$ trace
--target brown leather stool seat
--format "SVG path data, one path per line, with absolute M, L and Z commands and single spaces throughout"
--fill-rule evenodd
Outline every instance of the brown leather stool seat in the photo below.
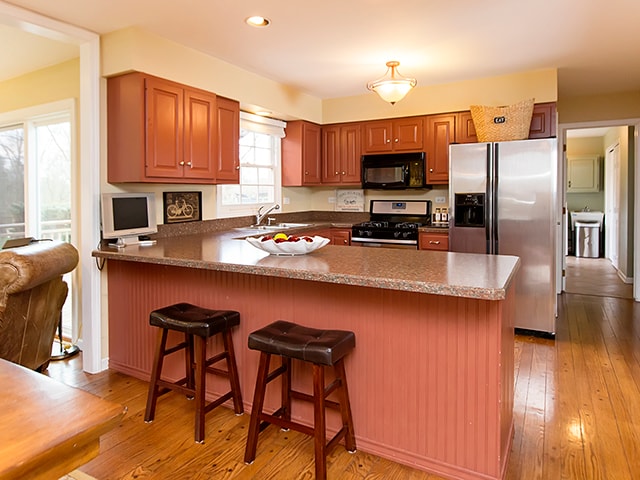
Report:
M 305 327 L 294 323 L 280 320 L 250 334 L 248 340 L 249 348 L 261 352 L 245 454 L 245 463 L 252 463 L 255 459 L 259 432 L 269 424 L 274 424 L 286 429 L 296 430 L 314 437 L 314 444 L 316 479 L 321 480 L 326 478 L 326 455 L 343 437 L 347 451 L 355 452 L 356 445 L 343 358 L 355 347 L 355 336 L 353 332 L 340 330 L 323 330 Z M 302 393 L 291 388 L 291 359 L 313 363 L 313 395 Z M 291 421 L 291 398 L 314 402 L 314 426 L 310 427 Z M 281 406 L 273 415 L 262 412 L 267 384 L 282 375 Z M 326 406 L 341 411 L 342 427 L 330 441 L 326 442 L 326 423 L 325 410 Z M 325 387 L 324 370 L 326 366 L 333 367 L 335 379 L 330 385 Z M 281 356 L 281 366 L 269 373 L 269 366 L 271 355 Z M 326 398 L 335 391 L 337 395 L 338 402 Z
M 144 422 L 153 422 L 158 397 L 170 391 L 178 391 L 196 400 L 195 439 L 198 443 L 204 442 L 204 418 L 206 413 L 232 398 L 235 414 L 243 414 L 243 407 L 239 381 L 231 333 L 231 329 L 240 324 L 240 315 L 238 311 L 224 310 L 213 310 L 196 306 L 188 303 L 178 303 L 151 312 L 149 324 L 158 328 L 157 346 L 151 375 Z M 181 350 L 185 350 L 185 377 L 174 382 L 161 379 L 163 363 L 166 356 Z M 230 391 L 205 406 L 206 380 L 206 373 L 212 373 L 228 378 L 230 383 Z M 224 346 L 224 351 L 207 358 L 207 339 L 221 333 Z M 168 333 L 171 330 L 184 333 L 184 341 L 170 348 L 166 347 Z M 226 360 L 227 370 L 222 370 L 211 366 L 222 360 Z

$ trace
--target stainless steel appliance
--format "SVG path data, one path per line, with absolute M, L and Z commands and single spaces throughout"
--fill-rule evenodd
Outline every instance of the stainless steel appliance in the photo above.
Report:
M 425 188 L 425 152 L 408 152 L 406 153 L 370 155 L 362 155 L 362 188 L 383 189 L 392 189 Z
M 418 249 L 418 228 L 424 225 L 429 225 L 431 216 L 431 200 L 370 200 L 370 220 L 353 226 L 352 229 L 351 246 L 358 246 Z
M 515 328 L 555 333 L 556 306 L 557 302 L 556 291 L 557 169 L 557 139 L 540 139 L 494 143 L 460 144 L 450 146 L 450 196 L 449 251 L 462 252 L 513 255 L 521 258 L 521 266 L 516 278 L 516 293 L 517 299 Z

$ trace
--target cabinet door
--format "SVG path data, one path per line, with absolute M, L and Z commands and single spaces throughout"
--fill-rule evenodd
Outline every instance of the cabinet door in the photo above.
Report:
M 418 151 L 423 149 L 423 118 L 412 118 L 400 119 L 393 121 L 393 147 L 394 151 Z
M 321 127 L 317 125 L 304 122 L 303 127 L 303 149 L 302 154 L 304 175 L 303 180 L 303 185 L 316 185 L 321 183 L 321 145 L 322 141 L 321 136 Z
M 215 172 L 217 183 L 239 183 L 239 172 L 240 168 L 239 161 L 239 102 L 218 96 L 217 101 L 217 147 L 218 147 Z
M 349 229 L 336 229 L 332 228 L 330 233 L 331 243 L 332 245 L 345 246 L 350 246 L 351 232 Z
M 375 121 L 371 122 L 365 122 L 362 127 L 363 131 L 363 153 L 380 153 L 391 152 L 393 149 L 392 137 L 393 133 L 393 126 L 392 121 Z
M 571 157 L 567 158 L 567 193 L 581 193 L 598 192 L 600 188 L 599 176 L 600 178 L 599 159 L 597 156 L 591 156 L 587 157 Z
M 448 114 L 429 116 L 427 120 L 427 131 L 426 135 L 427 153 L 427 169 L 426 178 L 427 184 L 447 184 L 449 179 L 449 145 L 453 142 L 456 123 L 456 114 Z
M 174 178 L 183 176 L 183 157 L 184 153 L 183 140 L 183 119 L 184 89 L 174 83 L 155 78 L 147 78 L 145 83 L 146 89 L 145 95 L 146 99 L 146 123 L 147 127 L 146 138 L 146 177 L 163 177 Z
M 555 102 L 548 102 L 534 105 L 529 136 L 530 139 L 537 138 L 547 138 L 556 136 L 556 107 Z
M 217 151 L 215 138 L 217 117 L 216 112 L 216 94 L 201 91 L 186 89 L 184 95 L 184 158 L 182 162 L 184 167 L 184 178 L 189 179 L 196 179 L 213 181 L 215 176 L 214 166 L 216 162 Z
M 455 139 L 455 143 L 474 143 L 478 142 L 477 135 L 470 111 L 466 111 L 457 113 Z
M 439 233 L 421 232 L 419 235 L 419 250 L 429 250 L 448 251 L 448 233 Z
M 341 167 L 341 140 L 340 136 L 341 128 L 338 126 L 330 126 L 326 127 L 322 127 L 322 136 L 323 140 L 322 147 L 322 156 L 323 160 L 322 169 L 322 183 L 331 184 L 340 183 L 341 179 L 340 171 Z
M 341 149 L 340 148 L 341 160 L 340 164 L 341 182 L 344 184 L 354 184 L 359 185 L 361 182 L 361 125 L 358 123 L 354 124 L 348 124 L 341 127 L 340 137 Z

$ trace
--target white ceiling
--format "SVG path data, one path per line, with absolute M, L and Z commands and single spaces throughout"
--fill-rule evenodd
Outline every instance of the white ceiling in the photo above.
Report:
M 297 88 L 320 98 L 330 98 L 368 93 L 364 84 L 383 75 L 386 71 L 385 62 L 394 59 L 402 62 L 399 70 L 403 75 L 416 77 L 420 86 L 548 68 L 559 69 L 559 97 L 640 90 L 640 44 L 637 33 L 640 16 L 640 2 L 633 0 L 529 0 L 324 0 L 316 3 L 288 0 L 173 0 L 11 0 L 7 2 L 100 34 L 131 26 L 142 28 L 236 65 L 247 70 Z M 5 38 L 6 30 L 0 29 L 0 41 L 3 46 L 0 58 L 0 79 L 16 76 L 23 69 L 32 69 L 52 64 L 58 58 L 65 60 L 71 52 L 53 53 L 58 49 L 35 45 L 23 36 L 14 40 Z M 271 18 L 272 26 L 260 30 L 249 27 L 242 21 L 249 15 L 262 15 Z

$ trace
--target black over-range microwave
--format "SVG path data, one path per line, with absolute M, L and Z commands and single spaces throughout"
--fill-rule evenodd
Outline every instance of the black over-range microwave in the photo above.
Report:
M 425 152 L 410 152 L 404 153 L 365 155 L 362 156 L 362 187 L 374 189 L 394 189 L 423 188 L 426 186 L 425 181 Z

